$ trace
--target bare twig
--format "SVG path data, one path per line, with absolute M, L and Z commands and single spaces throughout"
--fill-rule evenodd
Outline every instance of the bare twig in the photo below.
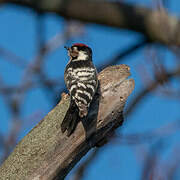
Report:
M 0 48 L 0 56 L 4 56 L 2 57 L 4 58 L 10 62 L 22 68 L 24 68 L 26 65 L 26 60 L 18 56 L 12 52 L 7 50 L 8 49 L 5 49 L 1 47 Z
M 79 166 L 77 170 L 74 174 L 74 175 L 72 179 L 75 180 L 79 180 L 83 179 L 84 175 L 85 175 L 85 171 L 86 171 L 89 164 L 92 163 L 92 162 L 97 156 L 100 150 L 101 149 L 97 148 L 95 149 L 94 149 L 92 153 L 89 155 L 85 161 L 86 162 L 84 162 Z
M 135 110 L 134 106 L 135 107 L 137 108 L 137 104 L 138 105 L 142 102 L 143 98 L 145 98 L 148 93 L 154 90 L 163 82 L 164 82 L 164 76 L 166 79 L 166 81 L 168 81 L 172 79 L 173 77 L 180 76 L 180 69 L 178 66 L 178 68 L 168 73 L 168 72 L 161 77 L 161 75 L 159 75 L 159 78 L 147 86 L 146 88 L 142 89 L 140 93 L 136 95 L 130 103 L 127 108 L 127 112 L 126 110 L 125 115 L 129 115 Z
M 139 41 L 133 45 L 122 51 L 118 53 L 117 53 L 115 57 L 111 57 L 111 60 L 106 60 L 105 63 L 104 63 L 98 67 L 98 71 L 100 71 L 104 68 L 110 65 L 116 65 L 118 63 L 124 58 L 132 53 L 133 53 L 137 50 L 138 50 L 143 47 L 148 43 L 148 41 L 144 39 L 143 39 Z

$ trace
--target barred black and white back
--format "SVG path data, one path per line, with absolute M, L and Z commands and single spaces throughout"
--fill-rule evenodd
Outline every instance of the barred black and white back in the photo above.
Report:
M 68 137 L 73 132 L 77 125 L 80 119 L 86 117 L 88 113 L 89 106 L 92 101 L 97 89 L 98 83 L 97 75 L 97 71 L 92 61 L 92 53 L 91 49 L 87 46 L 83 44 L 75 44 L 70 48 L 66 48 L 68 49 L 68 53 L 70 57 L 70 60 L 66 67 L 64 75 L 65 82 L 71 98 L 71 103 L 68 111 L 63 121 L 61 126 L 62 132 L 68 131 Z

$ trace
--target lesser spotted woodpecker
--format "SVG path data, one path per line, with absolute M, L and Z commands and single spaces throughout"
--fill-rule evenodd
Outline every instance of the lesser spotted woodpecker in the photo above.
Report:
M 72 134 L 76 127 L 80 119 L 86 117 L 88 113 L 88 109 L 96 91 L 98 86 L 97 71 L 92 61 L 92 52 L 91 48 L 84 44 L 80 43 L 75 43 L 77 44 L 74 44 L 70 47 L 64 47 L 68 50 L 68 54 L 70 58 L 70 59 L 65 69 L 64 78 L 67 89 L 68 89 L 71 100 L 70 102 L 70 106 L 61 125 L 61 129 L 63 133 L 67 130 L 67 135 L 69 136 Z

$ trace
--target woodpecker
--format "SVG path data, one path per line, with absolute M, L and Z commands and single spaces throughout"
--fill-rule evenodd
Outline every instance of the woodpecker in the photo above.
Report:
M 70 59 L 65 69 L 64 78 L 66 86 L 69 92 L 70 98 L 70 105 L 61 125 L 61 130 L 63 134 L 67 129 L 67 136 L 70 136 L 74 131 L 79 121 L 87 116 L 89 107 L 97 90 L 98 85 L 97 72 L 97 71 L 92 61 L 92 52 L 91 48 L 84 44 L 80 43 L 75 43 L 77 44 L 74 44 L 70 47 L 64 47 L 67 49 Z

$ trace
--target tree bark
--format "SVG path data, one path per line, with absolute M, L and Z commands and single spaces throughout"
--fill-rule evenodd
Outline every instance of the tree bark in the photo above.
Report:
M 41 12 L 47 13 L 48 12 L 55 13 L 65 18 L 79 20 L 84 22 L 93 23 L 104 25 L 112 27 L 121 28 L 138 32 L 144 35 L 149 41 L 154 42 L 160 43 L 164 45 L 171 45 L 180 46 L 180 22 L 178 18 L 172 16 L 162 9 L 160 10 L 154 10 L 144 7 L 137 5 L 131 5 L 124 2 L 109 2 L 93 0 L 94 1 L 86 0 L 45 0 L 41 1 L 23 0 L 0 0 L 0 3 L 9 3 L 31 8 L 36 11 Z
M 123 109 L 128 96 L 129 96 L 134 88 L 134 79 L 126 79 L 130 76 L 129 67 L 125 65 L 119 65 L 117 66 L 111 66 L 103 70 L 98 76 L 100 84 L 98 92 L 95 97 L 89 112 L 86 122 L 80 122 L 77 127 L 74 133 L 69 137 L 66 136 L 66 133 L 62 134 L 60 129 L 60 125 L 65 115 L 69 105 L 69 97 L 67 94 L 63 94 L 60 102 L 49 114 L 23 138 L 0 168 L 0 177 L 4 180 L 23 180 L 46 180 L 63 179 L 75 165 L 89 150 L 97 145 L 101 144 L 100 142 L 123 123 Z

